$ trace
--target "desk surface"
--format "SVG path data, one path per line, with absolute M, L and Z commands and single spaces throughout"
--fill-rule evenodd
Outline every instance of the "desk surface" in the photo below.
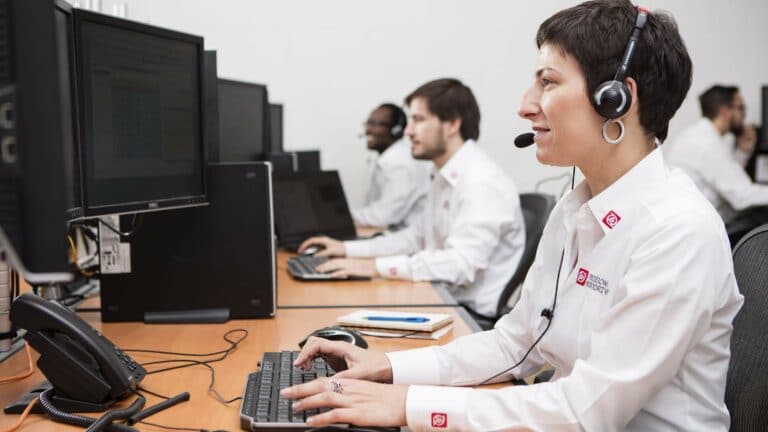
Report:
M 295 280 L 287 272 L 287 259 L 295 255 L 281 250 L 278 254 L 277 285 L 277 304 L 279 308 L 327 306 L 366 307 L 377 305 L 386 306 L 433 306 L 456 305 L 455 300 L 441 284 L 433 284 L 426 282 L 414 282 L 403 280 L 380 279 L 372 281 L 345 281 L 311 282 Z
M 232 321 L 226 324 L 146 325 L 139 323 L 101 323 L 97 313 L 84 313 L 83 317 L 119 346 L 125 349 L 151 349 L 169 351 L 205 353 L 225 349 L 230 346 L 221 338 L 227 330 L 242 328 L 248 330 L 249 336 L 226 360 L 212 365 L 216 371 L 215 388 L 226 400 L 241 395 L 246 375 L 254 370 L 264 351 L 298 350 L 296 343 L 314 329 L 333 324 L 338 316 L 348 313 L 349 308 L 299 309 L 279 309 L 274 319 Z M 148 421 L 167 426 L 214 429 L 223 429 L 232 432 L 240 430 L 239 421 L 240 400 L 224 406 L 206 392 L 211 378 L 209 370 L 201 365 L 149 376 L 141 383 L 144 388 L 168 396 L 189 390 L 191 400 L 152 417 Z M 461 308 L 449 307 L 434 308 L 429 311 L 454 314 L 453 329 L 439 341 L 431 341 L 366 337 L 372 350 L 391 351 L 445 343 L 456 337 L 471 333 L 473 329 L 463 318 L 467 316 Z M 0 404 L 7 405 L 44 378 L 37 370 L 34 375 L 22 381 L 0 386 Z M 34 415 L 29 417 L 18 431 L 74 431 L 83 429 L 51 422 L 41 415 Z M 0 365 L 0 377 L 15 375 L 26 368 L 26 355 L 19 353 Z M 138 353 L 132 356 L 140 363 L 172 357 Z M 0 429 L 7 427 L 15 422 L 18 416 L 3 414 L 0 418 Z M 147 395 L 147 405 L 157 403 L 160 399 Z M 141 425 L 140 430 L 159 431 L 163 429 Z M 418 310 L 418 308 L 397 307 L 391 310 Z

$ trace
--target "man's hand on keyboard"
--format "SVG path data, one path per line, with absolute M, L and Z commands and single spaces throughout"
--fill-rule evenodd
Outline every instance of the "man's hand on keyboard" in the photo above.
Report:
M 306 421 L 309 426 L 320 426 L 341 423 L 352 424 L 358 426 L 398 427 L 406 425 L 406 398 L 408 390 L 408 385 L 383 384 L 353 379 L 341 379 L 337 375 L 331 378 L 319 378 L 308 383 L 297 385 L 286 389 L 281 392 L 281 396 L 288 399 L 297 400 L 293 404 L 293 410 L 298 411 L 321 408 L 332 408 L 332 410 L 309 417 Z
M 299 246 L 298 251 L 299 253 L 303 253 L 308 248 L 312 246 L 321 248 L 322 249 L 313 255 L 320 257 L 333 257 L 331 256 L 341 257 L 346 256 L 346 248 L 343 242 L 325 236 L 320 237 L 312 237 L 306 240 Z
M 318 357 L 324 358 L 330 367 L 337 372 L 334 377 L 363 379 L 387 383 L 392 383 L 392 371 L 389 359 L 385 354 L 364 349 L 343 341 L 333 341 L 316 337 L 310 337 L 294 362 L 294 366 L 306 370 L 311 368 L 313 360 Z
M 375 259 L 371 258 L 337 258 L 328 261 L 316 267 L 316 270 L 323 273 L 326 273 L 335 278 L 362 277 L 375 278 L 380 276 L 375 263 Z

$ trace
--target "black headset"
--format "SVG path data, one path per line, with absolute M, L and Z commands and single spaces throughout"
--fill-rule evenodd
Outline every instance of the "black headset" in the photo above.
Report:
M 404 133 L 405 128 L 407 124 L 407 118 L 405 112 L 398 106 L 394 104 L 390 103 L 386 103 L 379 106 L 390 109 L 392 113 L 392 125 L 390 129 L 390 133 L 394 140 L 396 141 L 402 138 Z
M 636 7 L 638 12 L 634 28 L 617 71 L 613 79 L 600 84 L 593 93 L 592 102 L 595 109 L 599 114 L 607 119 L 615 119 L 624 115 L 629 109 L 631 105 L 632 99 L 629 89 L 624 82 L 628 69 L 637 46 L 638 41 L 641 31 L 646 24 L 648 11 L 640 7 Z

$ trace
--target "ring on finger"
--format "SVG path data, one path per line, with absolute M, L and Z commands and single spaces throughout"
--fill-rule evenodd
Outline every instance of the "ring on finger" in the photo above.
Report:
M 339 394 L 343 394 L 343 385 L 340 383 L 336 381 L 330 381 L 331 389 L 331 391 Z

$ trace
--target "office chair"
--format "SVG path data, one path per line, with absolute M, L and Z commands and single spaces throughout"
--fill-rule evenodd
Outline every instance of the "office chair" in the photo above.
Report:
M 478 314 L 473 311 L 468 310 L 480 327 L 486 330 L 491 329 L 497 320 L 511 309 L 507 304 L 513 294 L 523 282 L 534 259 L 539 242 L 550 213 L 556 202 L 554 196 L 540 193 L 522 193 L 519 198 L 525 224 L 526 238 L 524 249 L 517 268 L 500 295 L 495 316 L 489 317 Z
M 744 297 L 744 305 L 734 320 L 734 327 L 731 339 L 731 356 L 726 384 L 725 401 L 730 412 L 732 432 L 763 430 L 768 422 L 768 347 L 768 270 L 768 223 L 752 230 L 742 238 L 733 250 L 734 270 L 739 289 Z

